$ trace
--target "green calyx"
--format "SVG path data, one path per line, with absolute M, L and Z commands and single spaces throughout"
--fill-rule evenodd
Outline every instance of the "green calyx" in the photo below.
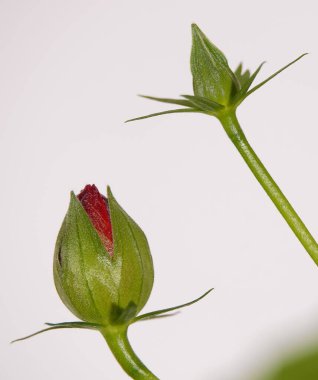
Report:
M 148 380 L 159 380 L 143 363 L 136 355 L 129 342 L 127 334 L 128 328 L 131 324 L 141 321 L 155 319 L 172 316 L 180 309 L 191 305 L 199 301 L 209 294 L 214 289 L 210 289 L 198 298 L 192 301 L 176 306 L 158 310 L 134 317 L 125 322 L 116 320 L 118 323 L 105 325 L 96 323 L 81 322 L 77 321 L 73 322 L 53 323 L 45 323 L 49 327 L 22 338 L 14 340 L 12 343 L 25 340 L 48 331 L 72 328 L 86 329 L 98 331 L 102 334 L 114 356 L 125 372 L 133 379 Z
M 263 63 L 252 73 L 248 70 L 243 70 L 242 62 L 234 72 L 230 69 L 226 58 L 222 52 L 213 44 L 209 40 L 199 28 L 196 24 L 192 24 L 192 33 L 191 69 L 193 80 L 193 89 L 194 95 L 182 95 L 182 99 L 163 98 L 147 96 L 142 97 L 161 102 L 183 106 L 183 108 L 174 109 L 143 116 L 127 120 L 128 122 L 171 113 L 195 112 L 202 113 L 221 118 L 226 114 L 233 114 L 241 103 L 250 95 L 280 73 L 307 54 L 303 54 L 252 88 L 251 87 L 256 77 L 260 71 L 264 63 Z
M 114 241 L 114 249 L 113 256 L 109 255 L 90 219 L 76 196 L 72 192 L 69 208 L 58 236 L 54 258 L 54 277 L 56 288 L 64 304 L 80 319 L 87 322 L 105 325 L 114 324 L 124 324 L 135 317 L 148 300 L 152 289 L 154 276 L 152 259 L 146 237 L 140 228 L 119 205 L 108 188 L 108 201 Z

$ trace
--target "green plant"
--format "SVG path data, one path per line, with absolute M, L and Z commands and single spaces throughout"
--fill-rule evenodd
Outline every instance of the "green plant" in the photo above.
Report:
M 69 208 L 64 220 L 57 239 L 54 257 L 54 277 L 56 288 L 61 299 L 71 312 L 82 321 L 57 323 L 46 323 L 49 327 L 26 337 L 15 340 L 20 341 L 50 330 L 73 328 L 89 329 L 98 331 L 102 334 L 114 356 L 126 373 L 134 379 L 158 379 L 155 375 L 145 366 L 135 353 L 129 342 L 127 334 L 129 326 L 137 322 L 167 316 L 173 314 L 166 314 L 196 303 L 210 293 L 211 289 L 195 300 L 184 304 L 139 315 L 150 295 L 153 286 L 154 274 L 152 259 L 146 237 L 142 230 L 122 208 L 117 202 L 108 187 L 107 198 L 100 194 L 95 185 L 87 185 L 83 191 L 77 196 L 72 192 Z
M 128 120 L 128 122 L 166 114 L 189 112 L 203 113 L 218 118 L 228 136 L 256 178 L 284 218 L 290 227 L 316 264 L 318 264 L 318 247 L 317 243 L 285 196 L 252 148 L 239 124 L 236 115 L 237 108 L 245 99 L 284 70 L 307 54 L 303 54 L 293 61 L 279 70 L 262 82 L 251 88 L 253 83 L 263 64 L 263 62 L 252 75 L 249 70 L 244 70 L 241 63 L 234 72 L 230 68 L 224 54 L 214 45 L 210 42 L 197 25 L 193 24 L 192 29 L 191 69 L 193 78 L 193 87 L 194 95 L 182 95 L 181 99 L 162 98 L 147 96 L 143 97 L 165 103 L 175 104 L 185 107 L 152 114 Z

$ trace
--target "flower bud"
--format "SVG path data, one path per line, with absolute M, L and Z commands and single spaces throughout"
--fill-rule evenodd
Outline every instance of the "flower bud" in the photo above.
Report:
M 233 90 L 237 85 L 236 79 L 228 64 L 227 60 L 223 53 L 214 45 L 213 45 L 196 24 L 192 24 L 192 40 L 191 63 L 191 67 L 193 78 L 193 85 L 194 95 L 211 100 L 222 105 L 228 105 Z
M 95 185 L 88 185 L 77 197 L 72 193 L 69 207 L 57 239 L 54 257 L 54 278 L 56 287 L 60 297 L 66 306 L 78 317 L 84 321 L 106 325 L 111 324 L 126 324 L 143 308 L 149 297 L 152 289 L 154 275 L 152 259 L 146 237 L 140 228 L 119 205 L 108 188 L 107 198 L 100 194 Z
M 248 70 L 244 70 L 241 63 L 233 73 L 224 55 L 204 34 L 196 24 L 192 24 L 191 70 L 193 78 L 193 87 L 194 95 L 181 95 L 182 99 L 156 97 L 142 95 L 144 98 L 170 104 L 176 104 L 184 107 L 154 113 L 130 119 L 125 122 L 129 122 L 167 114 L 182 113 L 202 113 L 216 117 L 220 120 L 224 120 L 224 116 L 235 113 L 236 109 L 246 98 L 271 80 L 283 71 L 307 54 L 305 53 L 300 56 L 274 73 L 264 80 L 252 88 L 250 88 L 262 67 L 264 62 L 252 73 Z

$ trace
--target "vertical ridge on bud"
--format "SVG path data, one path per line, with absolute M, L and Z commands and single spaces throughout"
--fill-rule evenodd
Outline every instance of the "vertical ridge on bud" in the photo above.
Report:
M 109 202 L 114 233 L 115 241 L 114 247 L 115 257 L 120 253 L 121 265 L 121 281 L 119 289 L 119 307 L 126 307 L 132 299 L 137 306 L 137 313 L 143 308 L 149 297 L 152 289 L 154 278 L 154 274 L 153 263 L 147 239 L 143 231 L 138 225 L 124 210 L 118 203 L 111 192 L 110 188 L 108 188 L 107 195 Z M 143 275 L 136 275 L 139 273 Z

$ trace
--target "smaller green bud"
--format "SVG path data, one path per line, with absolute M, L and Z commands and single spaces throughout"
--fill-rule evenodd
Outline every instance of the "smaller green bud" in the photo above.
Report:
M 166 98 L 150 96 L 142 96 L 148 99 L 170 104 L 174 104 L 183 107 L 159 112 L 127 120 L 127 122 L 139 120 L 162 115 L 180 113 L 202 113 L 217 117 L 220 121 L 226 115 L 235 113 L 238 106 L 249 96 L 283 71 L 307 54 L 303 54 L 271 75 L 267 78 L 252 88 L 250 88 L 262 67 L 263 63 L 252 73 L 248 70 L 243 70 L 242 64 L 238 65 L 237 69 L 233 72 L 229 66 L 225 56 L 205 35 L 196 24 L 192 24 L 191 70 L 193 79 L 193 87 L 194 95 L 181 95 L 182 99 L 174 98 Z
M 191 63 L 191 69 L 193 77 L 193 85 L 194 95 L 211 100 L 222 105 L 228 105 L 233 89 L 238 86 L 235 76 L 229 66 L 226 58 L 222 52 L 211 42 L 209 40 L 196 24 L 192 24 L 192 40 Z
M 69 208 L 61 228 L 57 239 L 54 257 L 54 277 L 56 288 L 62 301 L 77 317 L 86 322 L 107 325 L 127 324 L 136 316 L 146 303 L 152 290 L 154 275 L 152 259 L 146 237 L 140 228 L 119 205 L 108 187 L 108 198 L 102 196 L 94 185 L 88 185 L 77 197 L 72 192 Z

